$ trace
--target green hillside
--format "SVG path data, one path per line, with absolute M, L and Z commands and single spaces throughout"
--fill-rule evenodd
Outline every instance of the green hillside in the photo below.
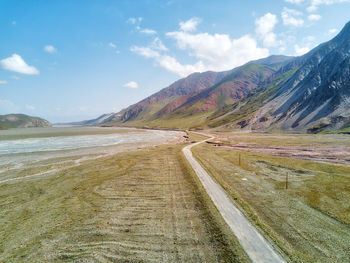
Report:
M 39 127 L 47 127 L 51 126 L 51 123 L 44 119 L 38 117 L 34 117 L 23 114 L 10 114 L 6 115 L 0 115 L 0 129 L 20 128 Z

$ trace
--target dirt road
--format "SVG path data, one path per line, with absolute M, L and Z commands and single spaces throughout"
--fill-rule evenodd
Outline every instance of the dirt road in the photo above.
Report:
M 230 228 L 237 238 L 241 245 L 253 262 L 276 263 L 286 262 L 273 248 L 269 243 L 244 216 L 233 203 L 220 185 L 215 182 L 196 160 L 192 155 L 191 148 L 197 145 L 213 138 L 207 139 L 184 147 L 182 151 L 194 170 L 204 187 L 207 193 Z

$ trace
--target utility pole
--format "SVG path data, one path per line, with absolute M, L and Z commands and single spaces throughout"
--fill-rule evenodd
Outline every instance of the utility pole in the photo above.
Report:
M 239 166 L 241 166 L 241 154 L 239 152 Z
M 288 171 L 286 174 L 286 189 L 288 189 Z

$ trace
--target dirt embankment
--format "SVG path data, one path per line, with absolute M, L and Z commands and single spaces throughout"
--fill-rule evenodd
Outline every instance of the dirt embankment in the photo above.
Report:
M 214 144 L 218 147 L 222 147 L 240 151 L 255 152 L 276 156 L 324 162 L 348 165 L 350 166 L 350 138 L 331 138 L 327 137 L 321 138 L 315 138 L 291 136 L 257 136 L 252 135 L 250 136 L 222 136 L 218 135 L 214 141 L 208 143 Z

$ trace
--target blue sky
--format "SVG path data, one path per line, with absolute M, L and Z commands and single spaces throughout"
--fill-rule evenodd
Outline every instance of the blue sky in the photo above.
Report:
M 93 118 L 103 113 L 116 112 L 171 84 L 172 82 L 193 72 L 211 70 L 217 71 L 228 70 L 254 59 L 265 57 L 272 54 L 301 55 L 321 43 L 333 38 L 350 18 L 350 0 L 307 0 L 255 1 L 251 0 L 239 1 L 171 0 L 167 1 L 155 0 L 134 1 L 122 0 L 117 1 L 103 0 L 69 0 L 33 1 L 0 0 L 0 114 L 19 112 L 43 117 L 53 122 L 71 121 Z

